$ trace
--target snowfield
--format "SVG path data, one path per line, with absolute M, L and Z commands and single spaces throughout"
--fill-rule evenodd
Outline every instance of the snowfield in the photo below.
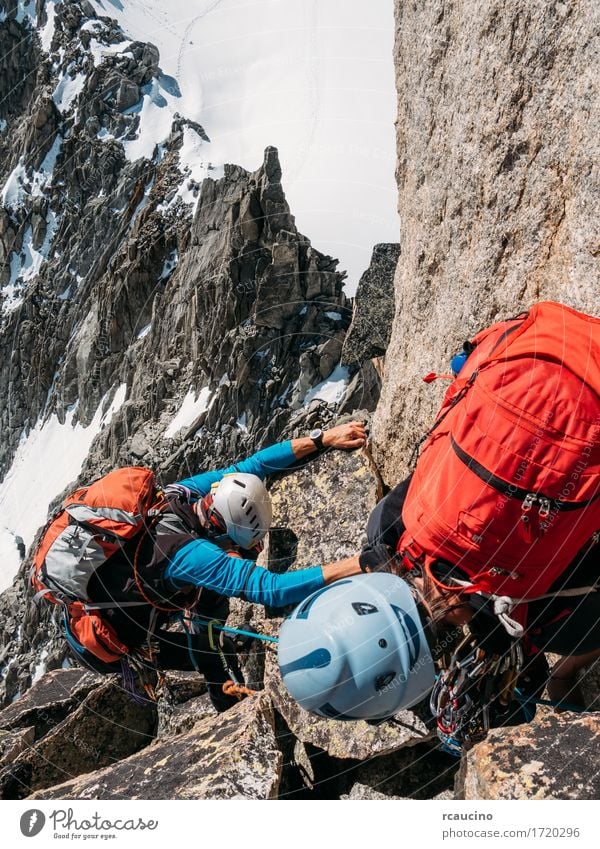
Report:
M 316 248 L 339 258 L 341 268 L 348 272 L 348 292 L 352 294 L 377 242 L 398 241 L 399 223 L 396 207 L 395 162 L 395 95 L 392 54 L 394 28 L 392 0 L 343 0 L 198 0 L 92 0 L 98 14 L 116 18 L 129 37 L 157 44 L 163 76 L 159 89 L 146 92 L 141 105 L 142 129 L 138 140 L 128 143 L 127 156 L 150 155 L 154 145 L 165 138 L 174 111 L 201 124 L 212 142 L 201 142 L 195 133 L 186 140 L 181 159 L 194 179 L 221 175 L 224 163 L 236 163 L 252 171 L 260 165 L 265 147 L 272 144 L 279 148 L 285 191 L 299 229 L 310 238 Z M 195 204 L 195 198 L 183 188 L 184 201 Z
M 0 486 L 0 592 L 10 586 L 20 563 L 14 535 L 21 536 L 26 546 L 30 546 L 38 529 L 46 522 L 48 508 L 52 500 L 77 478 L 94 439 L 101 429 L 106 426 L 125 400 L 126 386 L 123 384 L 117 388 L 110 406 L 104 411 L 107 395 L 101 402 L 91 423 L 85 429 L 80 423 L 73 425 L 75 409 L 71 408 L 62 425 L 55 414 L 39 422 L 28 434 L 23 436 L 10 469 Z

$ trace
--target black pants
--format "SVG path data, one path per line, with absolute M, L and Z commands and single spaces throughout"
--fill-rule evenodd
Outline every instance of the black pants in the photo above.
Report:
M 223 694 L 222 685 L 234 675 L 239 683 L 243 683 L 243 677 L 240 670 L 234 645 L 231 640 L 215 628 L 210 639 L 208 627 L 202 626 L 197 634 L 188 634 L 181 631 L 167 630 L 168 615 L 160 612 L 158 623 L 153 632 L 153 642 L 157 649 L 156 666 L 161 670 L 197 671 L 204 677 L 212 703 L 219 713 L 236 704 L 238 699 Z M 123 643 L 132 648 L 145 645 L 147 641 L 149 618 L 148 608 L 122 608 L 116 607 L 107 612 L 106 617 Z M 202 593 L 201 601 L 195 612 L 206 619 L 216 619 L 223 624 L 229 613 L 228 600 L 207 590 Z M 109 664 L 101 662 L 88 653 L 83 657 L 76 654 L 77 659 L 96 671 L 104 674 L 122 671 L 120 662 Z
M 600 648 L 600 592 L 596 591 L 586 595 L 551 599 L 533 602 L 528 605 L 527 636 L 536 650 L 564 655 L 581 655 Z M 367 537 L 370 544 L 384 543 L 394 550 L 405 528 L 401 517 L 402 509 L 410 481 L 410 477 L 397 485 L 379 502 L 370 514 L 367 525 Z M 549 591 L 594 585 L 600 576 L 600 544 L 590 548 L 585 546 L 583 551 L 553 585 Z M 504 628 L 490 617 L 490 626 Z
M 243 678 L 238 664 L 237 655 L 231 640 L 215 629 L 212 633 L 212 646 L 208 629 L 203 628 L 199 634 L 188 635 L 184 633 L 168 631 L 162 629 L 156 632 L 155 637 L 158 647 L 157 665 L 161 669 L 188 671 L 196 670 L 204 677 L 213 706 L 220 712 L 225 710 L 237 703 L 237 699 L 223 694 L 222 685 L 232 678 L 232 672 L 239 683 L 243 683 Z

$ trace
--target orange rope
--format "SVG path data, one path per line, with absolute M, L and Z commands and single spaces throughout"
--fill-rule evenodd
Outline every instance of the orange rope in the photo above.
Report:
M 240 700 L 245 697 L 255 695 L 257 691 L 235 683 L 231 680 L 225 681 L 222 686 L 222 690 L 225 695 L 236 697 Z

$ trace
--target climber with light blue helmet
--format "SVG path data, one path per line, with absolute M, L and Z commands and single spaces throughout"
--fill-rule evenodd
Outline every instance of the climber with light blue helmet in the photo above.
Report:
M 315 592 L 299 605 L 283 623 L 279 639 L 279 664 L 284 683 L 292 697 L 308 711 L 330 719 L 379 721 L 389 718 L 402 709 L 413 707 L 429 694 L 434 684 L 434 661 L 422 620 L 423 614 L 408 584 L 394 574 L 377 571 L 347 578 Z M 385 561 L 378 566 L 386 567 Z

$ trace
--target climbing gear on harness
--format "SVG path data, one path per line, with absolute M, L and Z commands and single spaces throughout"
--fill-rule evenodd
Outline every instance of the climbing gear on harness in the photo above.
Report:
M 523 654 L 519 641 L 514 641 L 509 651 L 503 655 L 489 654 L 475 644 L 471 635 L 467 634 L 455 651 L 447 668 L 440 673 L 431 692 L 430 709 L 436 720 L 439 739 L 443 749 L 451 754 L 460 756 L 462 750 L 483 739 L 491 726 L 492 714 L 500 715 L 508 711 L 513 700 L 519 674 L 523 664 Z
M 282 679 L 290 694 L 302 707 L 318 715 L 342 720 L 381 719 L 390 717 L 402 708 L 414 706 L 430 691 L 434 681 L 434 665 L 411 590 L 403 580 L 391 573 L 363 574 L 340 580 L 315 592 L 302 602 L 284 622 L 280 631 L 278 657 Z
M 279 643 L 279 637 L 271 636 L 252 631 L 236 628 L 219 623 L 217 624 L 218 620 L 211 620 L 193 613 L 192 618 L 196 623 L 207 625 L 211 622 L 213 623 L 213 628 L 217 630 L 222 631 L 227 634 L 231 634 L 245 637 L 252 640 L 257 639 L 269 643 Z
M 271 500 L 264 483 L 259 477 L 251 474 L 233 473 L 224 476 L 213 488 L 210 494 L 203 500 L 203 506 L 209 521 L 219 527 L 235 543 L 244 549 L 250 549 L 262 540 L 271 525 L 272 515 Z

